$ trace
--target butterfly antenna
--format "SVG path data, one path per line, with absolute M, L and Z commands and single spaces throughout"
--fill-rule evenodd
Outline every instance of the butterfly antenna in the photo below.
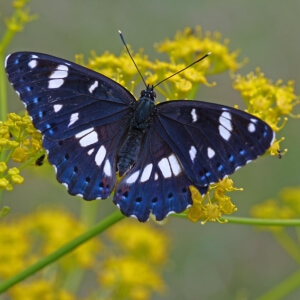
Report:
M 152 88 L 154 88 L 159 85 L 163 82 L 167 80 L 180 73 L 189 68 L 195 64 L 201 61 L 207 57 L 212 53 L 210 52 L 209 52 L 199 59 L 195 61 L 186 67 L 179 71 L 175 73 L 164 79 L 158 83 Z
M 129 55 L 137 70 L 144 83 L 147 89 L 147 85 L 140 71 L 133 58 L 128 48 L 122 33 L 119 29 L 118 31 L 119 33 L 122 41 Z

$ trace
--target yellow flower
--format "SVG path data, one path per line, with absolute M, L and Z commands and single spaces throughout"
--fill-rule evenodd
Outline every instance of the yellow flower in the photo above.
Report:
M 189 208 L 187 216 L 192 222 L 202 221 L 202 224 L 204 224 L 208 221 L 216 222 L 221 222 L 220 219 L 224 213 L 225 214 L 229 215 L 237 210 L 236 206 L 231 202 L 231 198 L 225 194 L 228 192 L 243 190 L 233 186 L 233 182 L 230 178 L 225 178 L 219 182 L 210 186 L 207 194 L 203 198 L 199 191 L 194 187 L 190 185 L 190 189 L 193 201 L 193 204 L 191 208 Z M 212 198 L 209 197 L 212 192 Z
M 255 74 L 252 72 L 245 76 L 240 75 L 236 76 L 233 85 L 236 90 L 240 91 L 243 98 L 247 105 L 247 111 L 250 113 L 255 115 L 264 120 L 277 132 L 283 127 L 284 123 L 280 126 L 278 124 L 282 119 L 283 117 L 291 114 L 293 109 L 299 102 L 297 97 L 294 93 L 294 81 L 289 81 L 285 86 L 280 79 L 274 85 L 271 80 L 267 79 L 258 67 Z
M 21 163 L 21 162 L 25 162 L 27 159 L 26 149 L 22 147 L 19 147 L 15 149 L 12 155 L 12 157 L 13 161 Z
M 144 262 L 133 257 L 121 256 L 118 257 L 107 259 L 102 267 L 102 272 L 99 277 L 99 281 L 102 286 L 113 290 L 114 299 L 120 299 L 145 300 L 150 299 L 153 292 L 160 293 L 164 292 L 166 288 L 162 280 L 155 269 L 145 260 Z
M 53 209 L 48 209 L 44 211 L 39 211 L 23 219 L 23 226 L 27 228 L 28 231 L 34 233 L 42 240 L 44 240 L 43 246 L 39 250 L 42 255 L 48 255 L 67 242 L 76 237 L 85 231 L 84 226 L 77 221 L 72 215 L 61 210 Z M 72 268 L 75 264 L 84 268 L 93 268 L 95 261 L 95 255 L 101 250 L 101 244 L 96 240 L 91 240 L 74 250 L 71 255 L 65 257 L 61 262 L 63 267 L 67 269 Z
M 201 27 L 197 26 L 195 29 L 187 28 L 183 31 L 178 31 L 173 40 L 167 39 L 164 42 L 156 44 L 156 49 L 160 52 L 166 53 L 170 56 L 171 60 L 177 62 L 182 61 L 187 64 L 191 63 L 196 60 L 196 56 L 200 53 L 203 55 L 209 52 L 212 52 L 212 60 L 213 64 L 211 65 L 210 74 L 214 73 L 214 74 L 222 72 L 229 69 L 235 71 L 242 66 L 245 62 L 239 63 L 236 61 L 239 51 L 237 51 L 230 53 L 228 49 L 229 40 L 227 39 L 222 42 L 221 43 L 222 37 L 218 31 L 213 34 L 207 32 L 203 35 Z
M 141 223 L 139 227 L 134 220 L 125 220 L 121 223 L 116 225 L 108 231 L 109 238 L 117 245 L 124 249 L 127 253 L 133 256 L 142 260 L 147 257 L 147 262 L 158 264 L 165 263 L 168 258 L 167 256 L 169 243 L 168 239 L 166 238 L 166 234 L 162 232 L 161 228 L 156 229 L 148 224 L 142 224 Z
M 17 300 L 42 300 L 40 299 L 47 300 L 76 300 L 75 296 L 71 294 L 71 293 L 64 289 L 58 289 L 56 285 L 52 282 L 41 279 L 28 283 L 23 283 L 16 285 L 9 290 L 9 295 L 11 295 L 12 299 Z
M 33 159 L 42 151 L 42 141 L 41 134 L 37 132 L 32 123 L 30 118 L 27 115 L 21 116 L 14 113 L 10 113 L 6 122 L 0 122 L 0 152 L 5 161 L 13 160 L 14 162 L 21 163 L 26 163 L 28 160 Z M 6 163 L 0 162 L 0 173 L 2 173 L 0 177 L 0 189 L 12 192 L 14 184 L 21 184 L 24 182 L 24 178 L 19 174 L 20 170 L 16 167 L 8 169 Z
M 22 270 L 23 270 L 30 260 L 30 258 L 26 255 L 30 253 L 29 249 L 31 246 L 31 240 L 23 226 L 18 221 L 13 224 L 5 222 L 0 222 L 0 246 L 0 276 L 4 278 L 8 278 Z
M 0 162 L 0 173 L 2 173 L 6 171 L 7 169 L 7 164 L 4 162 Z

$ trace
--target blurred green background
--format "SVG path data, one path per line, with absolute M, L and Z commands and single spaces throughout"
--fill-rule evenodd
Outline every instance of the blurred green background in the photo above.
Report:
M 44 52 L 74 61 L 74 54 L 81 53 L 87 58 L 92 48 L 99 54 L 106 50 L 119 55 L 123 47 L 117 32 L 120 28 L 128 42 L 135 51 L 142 47 L 152 60 L 160 56 L 154 51 L 153 44 L 167 37 L 172 38 L 176 31 L 201 24 L 203 31 L 220 31 L 224 38 L 230 38 L 230 50 L 241 49 L 240 61 L 246 57 L 250 59 L 249 63 L 239 71 L 243 75 L 260 67 L 267 77 L 275 81 L 282 78 L 285 83 L 291 79 L 295 80 L 295 92 L 299 94 L 300 81 L 299 62 L 300 46 L 299 29 L 300 0 L 282 1 L 278 0 L 268 1 L 206 0 L 180 1 L 176 0 L 152 1 L 125 0 L 121 1 L 79 0 L 41 0 L 30 2 L 31 12 L 40 15 L 37 20 L 27 25 L 23 33 L 16 36 L 7 52 L 26 50 Z M 257 230 L 249 226 L 210 224 L 203 226 L 182 219 L 170 218 L 166 226 L 172 239 L 172 248 L 169 267 L 165 272 L 165 278 L 170 289 L 163 299 L 253 299 L 267 291 L 292 273 L 297 270 L 298 266 L 267 232 Z M 282 187 L 300 185 L 300 162 L 299 119 L 290 119 L 279 137 L 284 136 L 287 140 L 281 144 L 283 148 L 288 148 L 288 153 L 280 160 L 275 157 L 265 157 L 243 168 L 233 175 L 236 186 L 245 188 L 243 193 L 234 193 L 233 199 L 238 208 L 237 216 L 248 216 L 250 207 L 268 198 L 277 196 Z M 90 205 L 79 198 L 69 196 L 61 185 L 56 182 L 52 167 L 27 169 L 26 184 L 16 187 L 13 193 L 4 193 L 4 204 L 12 207 L 12 214 L 29 213 L 42 205 L 61 205 L 78 214 L 82 205 Z M 227 73 L 209 80 L 217 80 L 217 87 L 213 88 L 204 87 L 200 89 L 197 99 L 231 105 L 238 104 L 240 108 L 244 107 L 239 94 L 232 89 L 232 82 Z M 12 13 L 11 0 L 0 0 L 0 14 L 1 20 L 0 35 L 4 33 L 3 18 Z M 13 91 L 9 86 L 9 111 L 21 111 L 23 106 Z M 117 208 L 109 201 L 99 203 L 99 220 Z M 298 290 L 285 299 L 300 299 L 300 290 Z

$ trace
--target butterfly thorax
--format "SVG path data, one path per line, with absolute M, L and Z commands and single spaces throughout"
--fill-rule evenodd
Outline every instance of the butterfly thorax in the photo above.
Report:
M 155 108 L 155 103 L 154 105 L 156 95 L 152 88 L 148 86 L 147 89 L 142 91 L 139 99 L 136 103 L 135 107 L 130 123 L 129 129 L 126 134 L 126 138 L 122 144 L 118 153 L 118 165 L 117 165 L 120 176 L 121 176 L 128 172 L 133 165 L 136 161 L 138 157 L 145 133 L 148 127 Z

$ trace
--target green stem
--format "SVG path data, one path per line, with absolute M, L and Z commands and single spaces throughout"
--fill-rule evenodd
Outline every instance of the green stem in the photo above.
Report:
M 7 117 L 7 102 L 6 83 L 6 77 L 4 67 L 4 52 L 0 50 L 0 121 L 5 121 Z
M 280 231 L 276 232 L 273 232 L 273 236 L 286 252 L 299 264 L 300 264 L 300 250 L 298 246 L 288 234 L 284 231 Z
M 90 229 L 86 232 L 60 248 L 48 256 L 43 258 L 39 261 L 25 270 L 11 278 L 0 283 L 0 294 L 21 281 L 32 275 L 43 268 L 57 260 L 68 253 L 74 250 L 74 249 L 90 239 L 101 233 L 111 226 L 124 218 L 124 217 L 119 210 L 117 210 L 109 216 Z
M 300 286 L 300 271 L 297 271 L 278 285 L 271 290 L 256 299 L 257 300 L 268 300 L 272 299 L 273 300 L 285 299 L 288 294 L 289 294 Z
M 5 51 L 7 47 L 10 43 L 16 33 L 14 31 L 7 29 L 4 34 L 0 42 L 0 121 L 5 121 L 7 117 L 7 106 L 6 79 L 6 75 L 4 67 L 5 55 Z M 16 15 L 16 12 L 14 12 L 14 15 Z
M 300 219 L 268 219 L 256 218 L 236 217 L 228 216 L 225 218 L 226 217 L 220 218 L 220 222 L 225 222 L 233 224 L 247 225 L 264 226 L 280 226 L 284 227 L 291 226 L 300 226 Z M 187 214 L 183 213 L 181 214 L 174 214 L 170 215 L 173 216 L 187 219 Z

